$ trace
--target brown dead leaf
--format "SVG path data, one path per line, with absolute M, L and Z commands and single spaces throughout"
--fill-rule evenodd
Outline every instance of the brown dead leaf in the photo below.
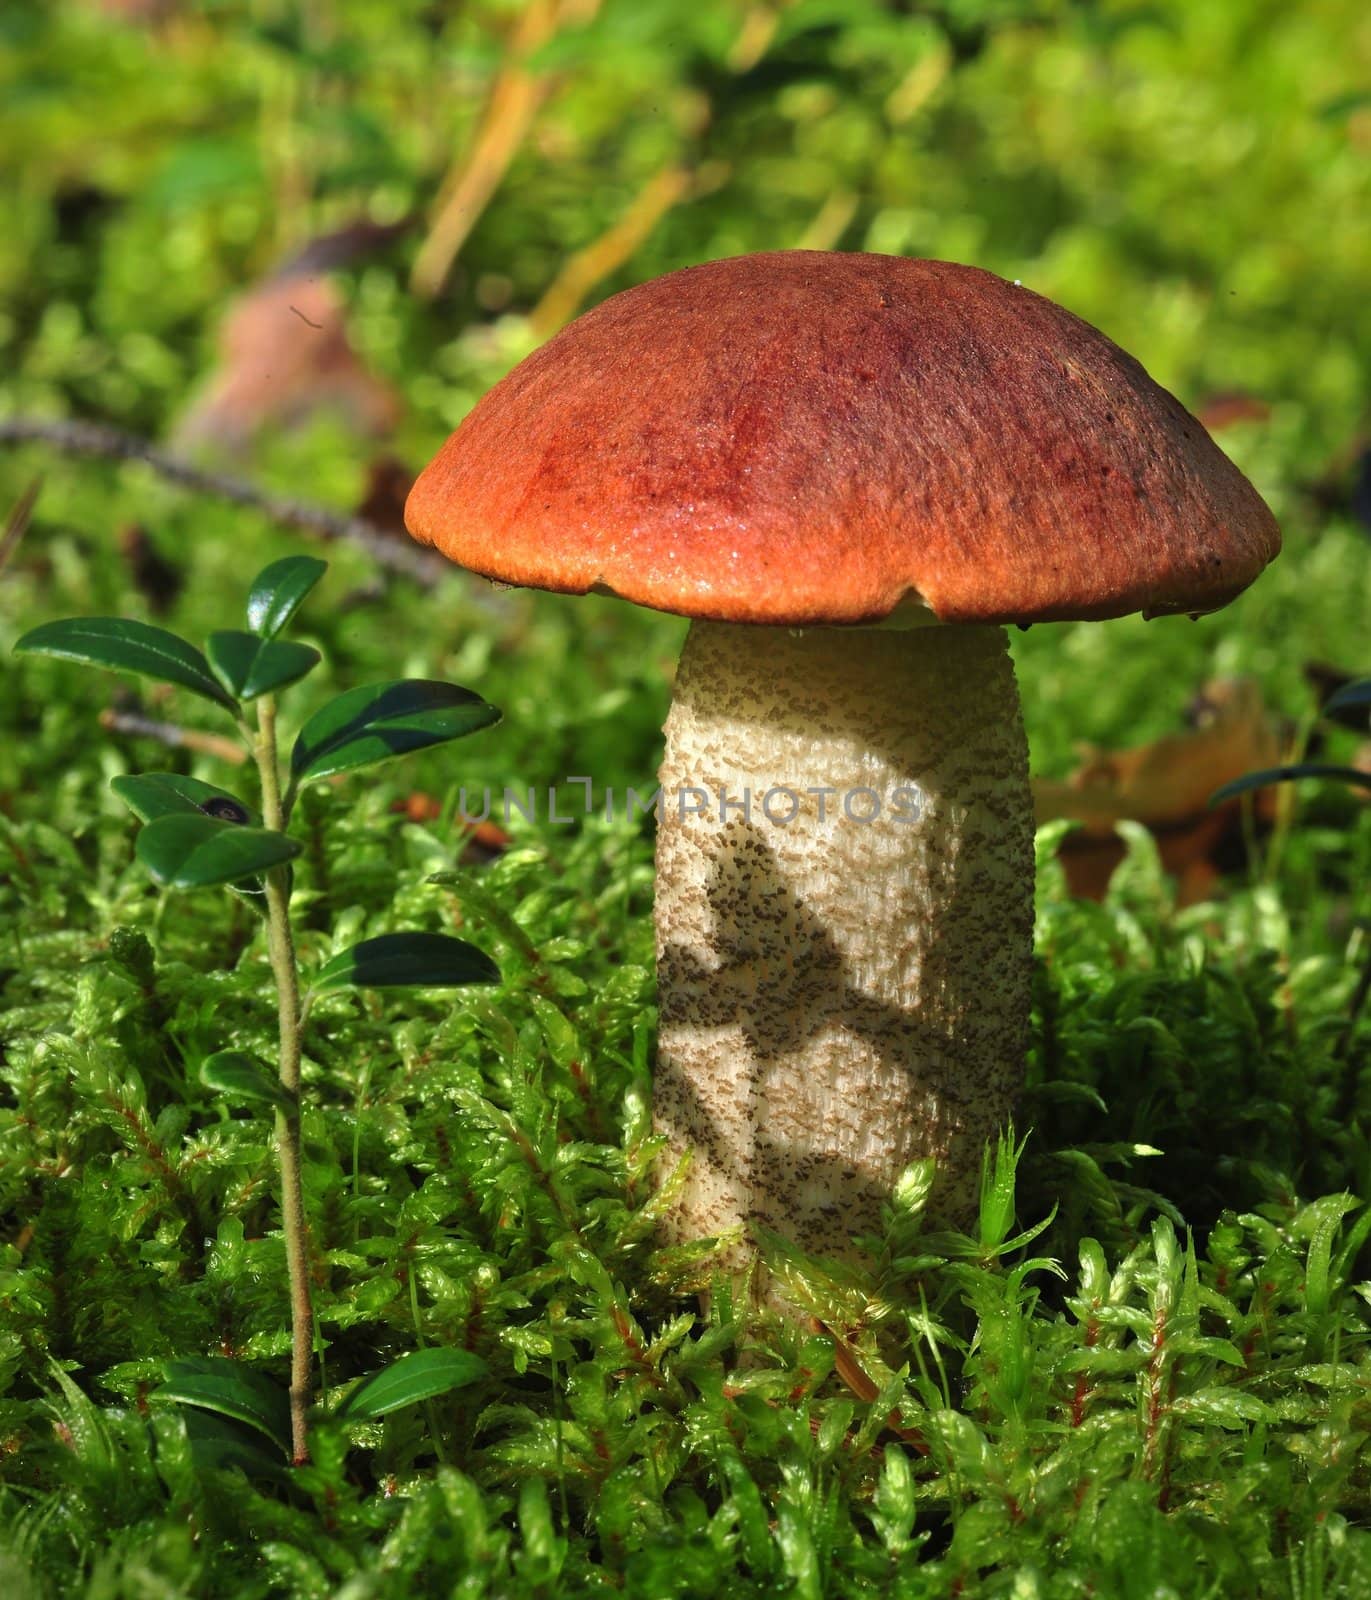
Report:
M 391 813 L 405 816 L 406 820 L 412 823 L 421 824 L 437 820 L 442 814 L 442 805 L 436 798 L 421 791 L 415 791 L 390 803 L 389 809 Z
M 1264 422 L 1270 419 L 1271 407 L 1260 398 L 1242 391 L 1222 391 L 1211 396 L 1203 402 L 1196 415 L 1209 432 L 1220 431 L 1240 422 Z
M 456 819 L 456 826 L 464 836 L 464 844 L 458 859 L 459 865 L 481 865 L 501 855 L 511 845 L 511 837 L 504 829 L 489 820 L 460 815 Z M 424 791 L 416 791 L 392 802 L 389 809 L 392 813 L 405 816 L 409 822 L 422 824 L 438 821 L 442 814 L 442 803 Z
M 232 308 L 221 327 L 219 365 L 207 388 L 178 426 L 173 443 L 182 450 L 209 448 L 218 453 L 238 454 L 261 432 L 291 429 L 322 408 L 337 408 L 356 432 L 379 436 L 389 432 L 399 420 L 402 405 L 395 389 L 361 362 L 347 337 L 347 307 L 338 289 L 317 271 L 289 268 L 251 291 Z
M 1208 896 L 1225 862 L 1243 847 L 1241 799 L 1210 809 L 1209 798 L 1222 785 L 1249 772 L 1280 764 L 1289 754 L 1289 730 L 1266 709 L 1259 686 L 1249 679 L 1218 679 L 1206 684 L 1189 709 L 1190 730 L 1120 752 L 1085 746 L 1080 767 L 1067 780 L 1033 780 L 1036 821 L 1069 818 L 1082 826 L 1063 840 L 1060 855 L 1072 894 L 1100 900 L 1125 850 L 1115 824 L 1126 819 L 1142 823 L 1155 837 L 1164 869 L 1178 878 L 1178 902 L 1185 906 Z M 1251 796 L 1257 822 L 1268 825 L 1276 817 L 1277 790 L 1269 787 Z
M 463 818 L 462 826 L 466 839 L 459 858 L 459 865 L 480 865 L 495 859 L 506 851 L 512 842 L 511 836 L 500 826 L 488 820 L 479 821 L 471 818 Z

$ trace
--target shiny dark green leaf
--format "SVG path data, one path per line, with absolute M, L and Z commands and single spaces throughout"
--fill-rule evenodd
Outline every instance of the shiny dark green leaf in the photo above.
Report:
M 1322 708 L 1324 715 L 1335 715 L 1342 711 L 1367 708 L 1371 707 L 1371 677 L 1345 684 L 1332 695 Z
M 233 697 L 217 682 L 203 653 L 171 632 L 133 619 L 90 617 L 49 622 L 25 634 L 14 647 L 17 652 L 44 654 L 116 671 L 130 672 L 175 684 L 231 710 L 237 709 Z
M 119 776 L 111 780 L 110 787 L 142 822 L 149 823 L 163 816 L 178 814 L 219 814 L 221 820 L 233 821 L 236 816 L 255 827 L 260 821 L 258 814 L 237 796 L 221 788 L 181 774 L 154 772 Z
M 286 1110 L 292 1109 L 291 1099 L 269 1068 L 257 1058 L 244 1052 L 225 1050 L 216 1053 L 205 1059 L 200 1068 L 199 1077 L 205 1086 L 234 1100 L 271 1104 Z
M 202 1470 L 238 1471 L 254 1482 L 285 1486 L 291 1482 L 292 1474 L 287 1462 L 272 1448 L 267 1445 L 259 1433 L 225 1415 L 187 1405 L 181 1411 L 191 1458 L 195 1467 Z
M 298 737 L 290 760 L 296 781 L 316 779 L 370 765 L 470 734 L 499 720 L 500 712 L 471 691 L 444 682 L 425 680 L 404 680 L 360 687 L 336 698 L 308 720 Z
M 1371 789 L 1371 774 L 1354 768 L 1316 762 L 1303 762 L 1249 773 L 1221 787 L 1210 798 L 1209 804 L 1213 806 L 1246 793 L 1277 783 L 1307 778 L 1319 778 L 1332 779 Z
M 253 633 L 265 639 L 272 639 L 291 619 L 305 598 L 327 570 L 327 563 L 317 558 L 305 556 L 291 556 L 273 563 L 260 572 L 252 585 L 247 605 L 247 622 Z
M 487 955 L 467 942 L 448 936 L 416 932 L 385 935 L 363 941 L 334 956 L 315 974 L 310 986 L 318 993 L 346 988 L 447 987 L 500 982 L 499 970 Z
M 208 661 L 220 682 L 240 699 L 249 700 L 281 688 L 302 678 L 321 660 L 320 653 L 312 647 L 292 641 L 264 639 L 253 633 L 240 631 L 219 631 L 210 635 L 207 644 Z
M 204 815 L 183 814 L 164 816 L 148 824 L 137 837 L 136 854 L 158 880 L 174 888 L 192 888 L 231 883 L 281 864 L 300 853 L 301 844 L 281 833 L 220 820 Z
M 430 1348 L 409 1354 L 362 1380 L 341 1402 L 333 1414 L 338 1420 L 356 1422 L 372 1420 L 402 1407 L 433 1398 L 478 1381 L 488 1370 L 485 1361 L 468 1351 L 448 1348 Z
M 226 790 L 191 777 L 172 773 L 147 773 L 121 776 L 111 779 L 111 787 L 141 821 L 150 822 L 169 815 L 211 815 L 223 821 L 244 823 L 253 827 L 260 827 L 260 815 L 239 797 Z M 254 877 L 229 885 L 229 891 L 242 899 L 259 915 L 265 915 L 264 891 L 259 877 Z
M 287 1456 L 292 1448 L 288 1394 L 283 1386 L 247 1365 L 222 1357 L 208 1356 L 171 1360 L 165 1364 L 165 1381 L 155 1391 L 158 1397 L 217 1413 L 249 1426 L 273 1442 Z

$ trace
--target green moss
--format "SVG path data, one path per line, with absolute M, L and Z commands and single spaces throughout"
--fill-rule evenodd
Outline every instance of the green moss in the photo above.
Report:
M 36 446 L 0 455 L 0 506 L 43 471 L 38 510 L 0 594 L 0 1432 L 0 1575 L 19 1596 L 669 1596 L 1329 1597 L 1371 1593 L 1368 1022 L 1342 1038 L 1367 931 L 1371 809 L 1327 786 L 1213 904 L 1182 909 L 1141 836 L 1102 906 L 1070 901 L 1049 858 L 1040 874 L 1034 1040 L 1021 1150 L 1000 1148 L 973 1236 L 928 1233 L 919 1171 L 900 1186 L 861 1272 L 769 1251 L 815 1325 L 744 1327 L 724 1292 L 702 1311 L 708 1248 L 660 1249 L 653 1237 L 651 839 L 641 821 L 510 822 L 511 847 L 487 864 L 463 863 L 458 803 L 593 773 L 597 789 L 650 788 L 680 623 L 602 601 L 487 592 L 463 578 L 370 591 L 366 558 L 342 548 L 301 630 L 326 654 L 298 714 L 355 685 L 412 674 L 467 683 L 506 712 L 480 739 L 302 795 L 295 903 L 304 960 L 401 927 L 468 937 L 498 958 L 504 986 L 487 994 L 321 997 L 305 1025 L 307 1208 L 326 1394 L 420 1346 L 471 1349 L 489 1365 L 481 1383 L 363 1424 L 318 1421 L 315 1462 L 286 1485 L 194 1464 L 194 1414 L 155 1397 L 166 1358 L 224 1354 L 282 1380 L 290 1325 L 268 1124 L 222 1106 L 197 1078 L 204 1057 L 227 1047 L 271 1056 L 276 1025 L 266 955 L 252 911 L 215 891 L 159 897 L 133 856 L 134 830 L 108 779 L 155 764 L 233 788 L 234 768 L 96 727 L 105 686 L 60 663 L 8 657 L 27 627 L 71 613 L 148 614 L 114 536 L 135 519 L 188 578 L 168 625 L 202 639 L 257 567 L 302 542 L 132 469 L 55 459 Z M 1282 514 L 1287 552 L 1235 607 L 1203 621 L 1040 627 L 1014 643 L 1036 769 L 1062 773 L 1079 739 L 1125 746 L 1172 728 L 1204 678 L 1250 672 L 1283 713 L 1308 718 L 1307 661 L 1366 669 L 1370 545 L 1349 504 L 1350 442 L 1366 404 L 1364 132 L 1348 46 L 1361 11 L 1167 0 L 1154 6 L 792 5 L 755 66 L 738 68 L 736 8 L 722 0 L 604 0 L 597 23 L 545 47 L 559 86 L 438 302 L 407 294 L 412 241 L 349 270 L 357 344 L 408 398 L 398 448 L 415 464 L 530 341 L 520 315 L 667 160 L 701 163 L 708 179 L 596 293 L 713 254 L 798 243 L 827 201 L 853 202 L 836 244 L 970 258 L 1054 295 L 1119 338 L 1192 405 L 1218 390 L 1253 390 L 1274 412 L 1221 436 Z M 208 366 L 224 301 L 296 244 L 374 204 L 387 216 L 426 206 L 473 126 L 498 52 L 494 11 L 347 0 L 332 8 L 198 7 L 167 29 L 123 26 L 73 2 L 6 18 L 8 148 L 24 150 L 0 251 L 5 409 L 94 415 L 160 434 Z M 333 420 L 261 444 L 249 470 L 279 488 L 346 506 L 359 495 L 366 455 Z M 437 802 L 436 819 L 407 819 L 414 791 Z M 196 721 L 187 697 L 156 711 Z

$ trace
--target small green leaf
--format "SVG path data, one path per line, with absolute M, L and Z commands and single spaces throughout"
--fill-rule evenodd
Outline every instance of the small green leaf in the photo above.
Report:
M 298 736 L 290 761 L 296 781 L 317 779 L 372 764 L 470 734 L 499 720 L 500 712 L 471 691 L 449 683 L 427 680 L 404 680 L 359 687 L 336 698 L 309 719 Z
M 297 555 L 274 562 L 259 573 L 252 585 L 247 605 L 247 619 L 250 630 L 264 639 L 273 639 L 291 619 L 311 590 L 327 570 L 327 563 L 317 558 Z
M 220 682 L 240 699 L 249 700 L 297 681 L 322 660 L 319 651 L 310 646 L 291 641 L 263 639 L 253 633 L 238 631 L 219 631 L 210 635 L 207 644 L 208 661 Z
M 413 932 L 379 936 L 359 943 L 332 957 L 315 975 L 310 986 L 318 993 L 346 988 L 451 987 L 477 983 L 498 983 L 501 975 L 492 960 L 472 944 L 444 935 Z
M 759 1489 L 740 1456 L 729 1449 L 722 1457 L 720 1462 L 730 1492 L 743 1554 L 752 1572 L 760 1577 L 769 1577 L 775 1558 L 766 1508 Z
M 1228 1385 L 1198 1390 L 1178 1398 L 1171 1402 L 1174 1411 L 1226 1429 L 1239 1429 L 1250 1423 L 1269 1423 L 1277 1421 L 1277 1413 L 1258 1396 L 1245 1393 Z
M 159 1397 L 214 1412 L 248 1425 L 275 1443 L 286 1456 L 292 1448 L 288 1395 L 281 1385 L 245 1364 L 216 1356 L 169 1360 L 165 1366 L 165 1382 L 155 1391 Z
M 257 1058 L 244 1052 L 225 1050 L 216 1053 L 205 1059 L 200 1068 L 199 1078 L 206 1087 L 234 1099 L 272 1104 L 286 1110 L 293 1109 L 293 1102 L 269 1068 Z
M 194 778 L 173 773 L 154 772 L 119 776 L 111 780 L 110 787 L 142 822 L 149 823 L 163 816 L 182 814 L 218 815 L 221 820 L 233 822 L 237 818 L 254 826 L 259 825 L 260 817 L 238 797 L 228 791 Z
M 885 1446 L 883 1470 L 875 1491 L 872 1519 L 889 1552 L 895 1556 L 901 1553 L 910 1545 L 917 1513 L 917 1504 L 914 1484 L 907 1451 L 892 1443 Z
M 336 1419 L 352 1422 L 372 1420 L 402 1407 L 430 1399 L 478 1381 L 488 1370 L 485 1362 L 469 1351 L 447 1348 L 430 1348 L 409 1354 L 364 1379 L 347 1395 L 334 1412 Z
M 179 814 L 164 816 L 148 824 L 138 836 L 135 853 L 158 880 L 174 888 L 193 888 L 232 883 L 281 864 L 300 854 L 301 844 L 281 833 L 219 820 L 205 815 Z
M 228 709 L 236 710 L 235 700 L 217 682 L 204 655 L 192 645 L 164 629 L 130 619 L 91 617 L 60 620 L 45 624 L 24 635 L 14 647 L 16 652 L 44 654 L 113 670 L 140 674 L 178 685 Z
M 176 815 L 207 815 L 226 822 L 260 827 L 260 814 L 231 792 L 190 777 L 172 773 L 147 773 L 119 776 L 111 780 L 111 787 L 140 820 L 150 823 L 162 817 Z M 264 890 L 259 877 L 254 877 L 229 885 L 229 891 L 242 899 L 259 915 L 265 915 Z
M 1209 803 L 1211 807 L 1241 795 L 1276 783 L 1306 778 L 1328 778 L 1371 789 L 1371 773 L 1354 768 L 1316 762 L 1304 762 L 1252 772 L 1223 786 L 1211 795 Z

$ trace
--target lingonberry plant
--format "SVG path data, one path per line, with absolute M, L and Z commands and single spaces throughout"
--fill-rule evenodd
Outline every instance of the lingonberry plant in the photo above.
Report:
M 308 1420 L 314 1336 L 302 1187 L 301 1102 L 302 1027 L 314 997 L 343 988 L 449 987 L 496 982 L 500 974 L 487 956 L 463 940 L 426 932 L 396 933 L 362 941 L 338 953 L 313 972 L 300 972 L 291 926 L 292 860 L 303 847 L 288 831 L 301 787 L 470 734 L 497 722 L 500 713 L 469 689 L 439 681 L 408 679 L 356 687 L 330 701 L 304 721 L 282 770 L 276 694 L 302 680 L 322 659 L 313 646 L 279 637 L 327 568 L 321 560 L 296 555 L 269 565 L 252 584 L 246 606 L 248 628 L 211 633 L 204 652 L 167 630 L 132 619 L 96 617 L 51 621 L 23 635 L 14 648 L 161 680 L 187 690 L 228 714 L 256 767 L 259 806 L 200 779 L 166 771 L 120 776 L 111 785 L 142 823 L 135 852 L 157 881 L 173 890 L 225 886 L 254 905 L 264 924 L 280 1019 L 277 1070 L 242 1050 L 220 1050 L 201 1064 L 201 1080 L 228 1100 L 274 1110 L 281 1204 L 291 1306 L 291 1373 L 288 1397 L 267 1377 L 223 1358 L 196 1358 L 170 1363 L 167 1388 L 173 1398 L 255 1428 L 284 1448 L 297 1466 L 309 1460 Z M 343 1408 L 350 1420 L 364 1420 L 472 1381 L 483 1365 L 467 1351 L 429 1349 L 403 1358 L 349 1394 Z

